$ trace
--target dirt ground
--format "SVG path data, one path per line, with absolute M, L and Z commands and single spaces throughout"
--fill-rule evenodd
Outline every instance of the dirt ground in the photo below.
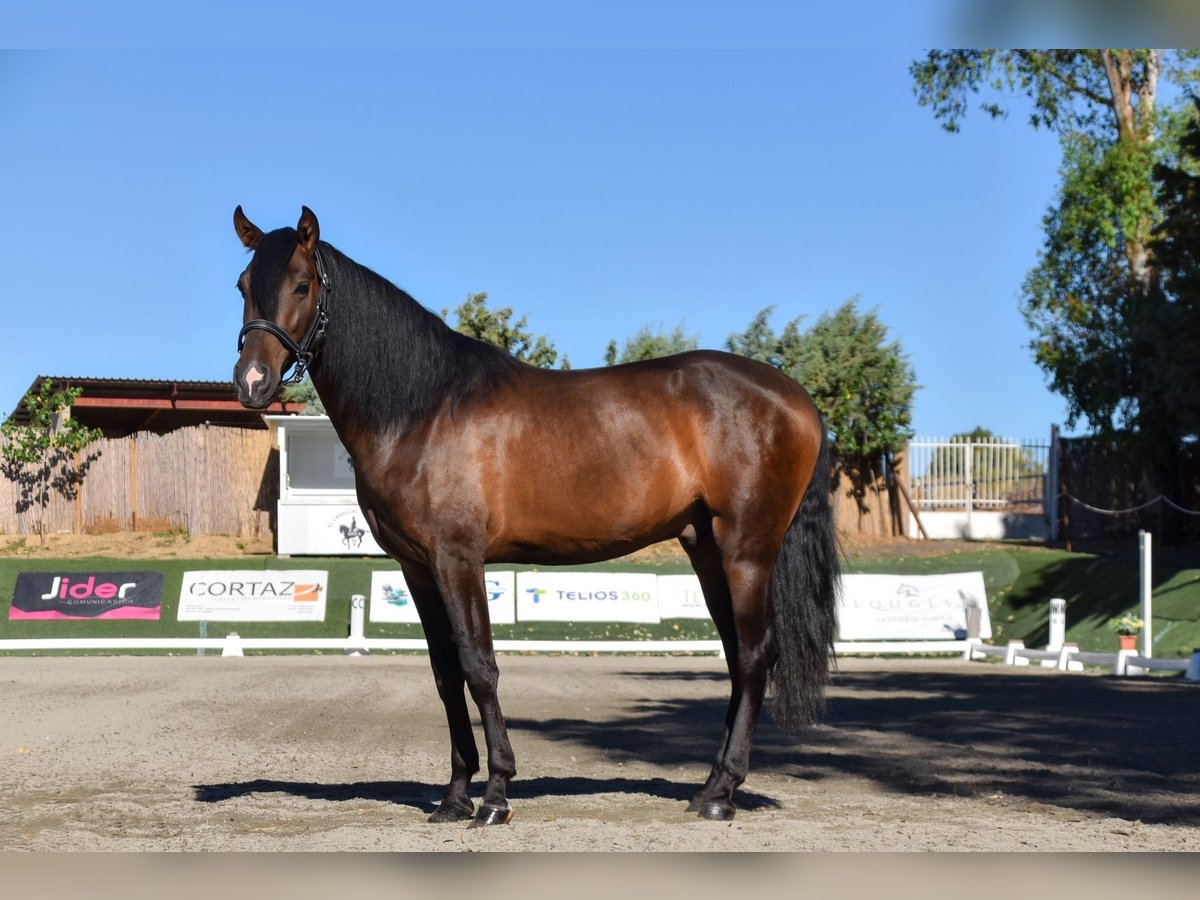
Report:
M 683 809 L 705 774 L 720 731 L 728 682 L 723 663 L 713 657 L 502 657 L 501 693 L 520 769 L 509 794 L 517 814 L 510 826 L 477 830 L 425 823 L 448 774 L 448 736 L 425 657 L 0 657 L 0 850 L 795 850 L 1200 850 L 1200 686 L 1162 679 L 1130 680 L 952 661 L 841 660 L 827 722 L 798 740 L 764 723 L 733 823 L 702 822 Z

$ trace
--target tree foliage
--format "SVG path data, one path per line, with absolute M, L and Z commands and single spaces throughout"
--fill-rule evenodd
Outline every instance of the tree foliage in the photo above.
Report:
M 910 67 L 918 103 L 928 106 L 946 129 L 955 132 L 974 101 L 991 117 L 1005 117 L 1004 95 L 1023 95 L 1031 104 L 1030 125 L 1055 132 L 1063 154 L 1057 193 L 1043 220 L 1044 244 L 1022 287 L 1021 310 L 1032 332 L 1031 348 L 1052 389 L 1067 401 L 1069 426 L 1084 418 L 1095 431 L 1111 436 L 1125 435 L 1127 446 L 1149 466 L 1161 465 L 1187 435 L 1179 430 L 1162 374 L 1162 347 L 1170 335 L 1161 271 L 1151 254 L 1152 235 L 1164 217 L 1154 187 L 1154 169 L 1173 158 L 1183 118 L 1177 110 L 1158 103 L 1162 78 L 1186 87 L 1198 81 L 1197 52 L 1142 49 L 1044 50 L 984 50 L 934 50 Z
M 461 333 L 497 346 L 521 360 L 542 368 L 553 368 L 558 358 L 558 354 L 552 342 L 544 336 L 535 336 L 528 329 L 527 317 L 523 316 L 513 322 L 514 309 L 507 307 L 492 309 L 487 304 L 488 293 L 469 294 L 454 311 L 456 318 L 455 329 Z M 561 365 L 563 369 L 570 369 L 569 360 L 564 356 Z M 448 316 L 448 310 L 443 310 L 443 317 Z
M 1170 164 L 1159 164 L 1156 168 L 1157 197 L 1163 216 L 1152 244 L 1152 257 L 1162 276 L 1162 301 L 1154 307 L 1158 319 L 1148 330 L 1167 337 L 1154 354 L 1158 364 L 1153 370 L 1156 392 L 1162 397 L 1164 414 L 1170 416 L 1172 430 L 1193 438 L 1200 435 L 1200 395 L 1194 387 L 1200 382 L 1200 356 L 1193 351 L 1200 343 L 1200 100 L 1194 100 L 1191 117 L 1178 142 L 1179 154 Z
M 99 452 L 80 457 L 83 450 L 102 437 L 102 430 L 86 427 L 68 415 L 71 405 L 82 393 L 81 387 L 55 391 L 51 379 L 45 379 L 37 390 L 27 392 L 22 402 L 28 414 L 28 422 L 20 425 L 10 417 L 0 428 L 0 463 L 4 476 L 18 486 L 17 513 L 36 510 L 35 529 L 44 544 L 45 514 L 52 492 L 73 500 L 91 462 L 99 457 Z
M 610 341 L 605 352 L 605 363 L 609 366 L 642 360 L 658 358 L 697 349 L 699 345 L 698 336 L 687 332 L 681 322 L 670 331 L 664 331 L 661 327 L 657 330 L 648 325 L 642 327 L 633 335 L 625 340 L 623 347 L 619 351 L 616 340 Z
M 283 399 L 289 403 L 304 404 L 304 408 L 300 414 L 307 416 L 322 416 L 328 414 L 308 373 L 306 372 L 301 382 L 285 387 L 282 393 Z
M 731 335 L 726 342 L 727 350 L 774 364 L 806 387 L 833 438 L 832 448 L 837 467 L 861 487 L 882 473 L 881 460 L 886 455 L 900 450 L 911 435 L 911 406 L 916 386 L 915 374 L 898 342 L 888 340 L 888 330 L 874 310 L 861 312 L 854 297 L 830 313 L 823 314 L 807 330 L 801 327 L 801 318 L 792 319 L 778 335 L 770 326 L 771 307 L 756 314 L 745 331 Z

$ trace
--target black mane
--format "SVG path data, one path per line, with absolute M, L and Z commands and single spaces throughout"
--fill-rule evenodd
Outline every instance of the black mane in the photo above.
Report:
M 502 350 L 454 331 L 440 318 L 382 276 L 350 259 L 325 241 L 319 247 L 331 282 L 327 302 L 328 325 L 310 369 L 324 406 L 373 431 L 408 430 L 448 402 L 454 405 L 469 393 L 494 389 L 523 364 Z M 252 293 L 265 317 L 275 313 L 262 308 L 259 298 L 274 298 L 286 262 L 297 243 L 294 229 L 282 229 L 265 235 L 256 251 L 251 284 L 257 284 L 260 258 L 266 248 L 262 277 L 276 279 L 269 289 Z M 290 245 L 282 233 L 290 233 Z
M 328 304 L 329 325 L 314 362 L 315 375 L 320 378 L 324 405 L 350 412 L 359 424 L 380 431 L 396 428 L 407 430 L 448 402 L 455 404 L 469 393 L 492 390 L 504 381 L 522 364 L 500 349 L 452 330 L 443 320 L 386 279 L 323 242 L 319 244 L 328 269 L 332 292 Z M 340 373 L 337 379 L 319 377 L 328 372 Z

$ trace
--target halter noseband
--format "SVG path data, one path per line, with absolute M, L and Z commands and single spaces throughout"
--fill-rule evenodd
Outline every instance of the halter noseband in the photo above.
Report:
M 327 271 L 319 248 L 314 247 L 313 254 L 319 281 L 318 298 L 315 314 L 300 342 L 296 342 L 285 330 L 275 323 L 264 319 L 255 319 L 246 323 L 239 333 L 237 346 L 239 354 L 243 349 L 247 334 L 254 330 L 266 331 L 278 339 L 295 359 L 294 369 L 290 378 L 280 380 L 280 386 L 296 384 L 301 381 L 315 354 L 315 345 L 324 334 L 328 323 L 327 308 L 328 297 L 332 292 Z

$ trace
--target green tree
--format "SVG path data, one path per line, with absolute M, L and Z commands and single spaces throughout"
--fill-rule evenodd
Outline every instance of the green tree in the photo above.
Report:
M 304 403 L 304 408 L 300 415 L 311 416 L 327 415 L 327 412 L 314 386 L 308 373 L 306 372 L 301 382 L 288 386 L 283 390 L 282 397 L 287 403 Z
M 806 387 L 833 438 L 832 450 L 837 468 L 850 479 L 853 493 L 862 502 L 867 487 L 882 474 L 882 458 L 901 449 L 911 435 L 911 405 L 916 386 L 915 374 L 898 342 L 888 340 L 888 330 L 875 311 L 859 312 L 857 298 L 851 298 L 831 313 L 822 314 L 810 328 L 802 330 L 800 318 L 788 322 L 782 333 L 776 334 L 769 324 L 771 308 L 758 313 L 744 332 L 731 334 L 725 345 L 729 350 L 775 364 Z
M 28 423 L 16 423 L 11 416 L 0 427 L 0 463 L 4 476 L 19 487 L 16 509 L 19 514 L 32 509 L 36 510 L 35 528 L 41 544 L 45 543 L 45 513 L 52 491 L 68 499 L 73 499 L 91 463 L 100 456 L 98 452 L 81 457 L 83 450 L 102 437 L 102 430 L 89 428 L 69 416 L 70 407 L 82 393 L 82 388 L 70 388 L 55 392 L 52 380 L 46 378 L 38 389 L 27 392 L 22 403 L 28 415 Z
M 1161 347 L 1189 348 L 1182 352 L 1159 352 L 1159 364 L 1154 370 L 1158 380 L 1156 387 L 1164 398 L 1164 407 L 1173 418 L 1172 430 L 1193 437 L 1200 435 L 1200 396 L 1194 388 L 1200 377 L 1200 357 L 1189 349 L 1200 345 L 1200 99 L 1193 99 L 1192 116 L 1180 138 L 1178 159 L 1156 166 L 1157 199 L 1164 216 L 1152 244 L 1152 259 L 1161 274 L 1163 301 L 1155 307 L 1159 317 L 1153 332 L 1170 336 L 1170 342 Z
M 758 312 L 752 319 L 745 331 L 731 334 L 726 341 L 726 348 L 731 352 L 777 366 L 782 366 L 780 341 L 770 324 L 770 319 L 777 307 L 769 306 Z M 799 323 L 798 319 L 791 324 Z
M 605 352 L 605 362 L 608 366 L 668 356 L 697 349 L 699 345 L 698 335 L 688 333 L 681 322 L 670 331 L 656 330 L 648 325 L 643 326 L 633 335 L 625 340 L 624 345 L 618 354 L 618 346 L 616 340 L 610 341 Z
M 1173 433 L 1159 374 L 1162 317 L 1159 275 L 1150 254 L 1152 233 L 1162 215 L 1153 190 L 1153 166 L 1172 155 L 1182 118 L 1178 109 L 1163 109 L 1158 97 L 1163 77 L 1184 86 L 1197 82 L 1196 52 L 1146 49 L 1043 50 L 983 50 L 934 50 L 910 67 L 918 102 L 930 108 L 946 130 L 957 131 L 973 100 L 992 118 L 1004 117 L 1003 95 L 1021 94 L 1031 103 L 1030 124 L 1057 134 L 1063 153 L 1058 194 L 1043 220 L 1045 239 L 1035 265 L 1022 284 L 1021 310 L 1033 334 L 1030 346 L 1052 389 L 1068 402 L 1068 425 L 1085 418 L 1093 429 L 1111 435 L 1122 431 L 1135 437 L 1129 444 L 1148 464 L 1179 445 L 1182 435 Z
M 523 316 L 515 321 L 511 321 L 514 312 L 513 308 L 503 307 L 492 310 L 487 303 L 487 292 L 470 294 L 454 311 L 456 318 L 455 329 L 461 333 L 497 346 L 521 360 L 542 368 L 553 368 L 559 355 L 551 342 L 544 336 L 534 336 L 528 329 L 527 317 Z M 569 361 L 564 355 L 561 365 L 563 369 L 570 369 Z M 442 310 L 443 319 L 448 316 L 448 310 Z
M 901 449 L 911 435 L 911 408 L 916 386 L 915 374 L 897 341 L 888 341 L 888 331 L 874 310 L 860 314 L 856 299 L 850 299 L 832 313 L 823 314 L 807 331 L 794 334 L 795 351 L 788 352 L 788 332 L 781 337 L 786 370 L 807 387 L 834 438 L 834 449 L 843 469 L 854 478 L 871 479 L 880 474 L 880 459 Z

